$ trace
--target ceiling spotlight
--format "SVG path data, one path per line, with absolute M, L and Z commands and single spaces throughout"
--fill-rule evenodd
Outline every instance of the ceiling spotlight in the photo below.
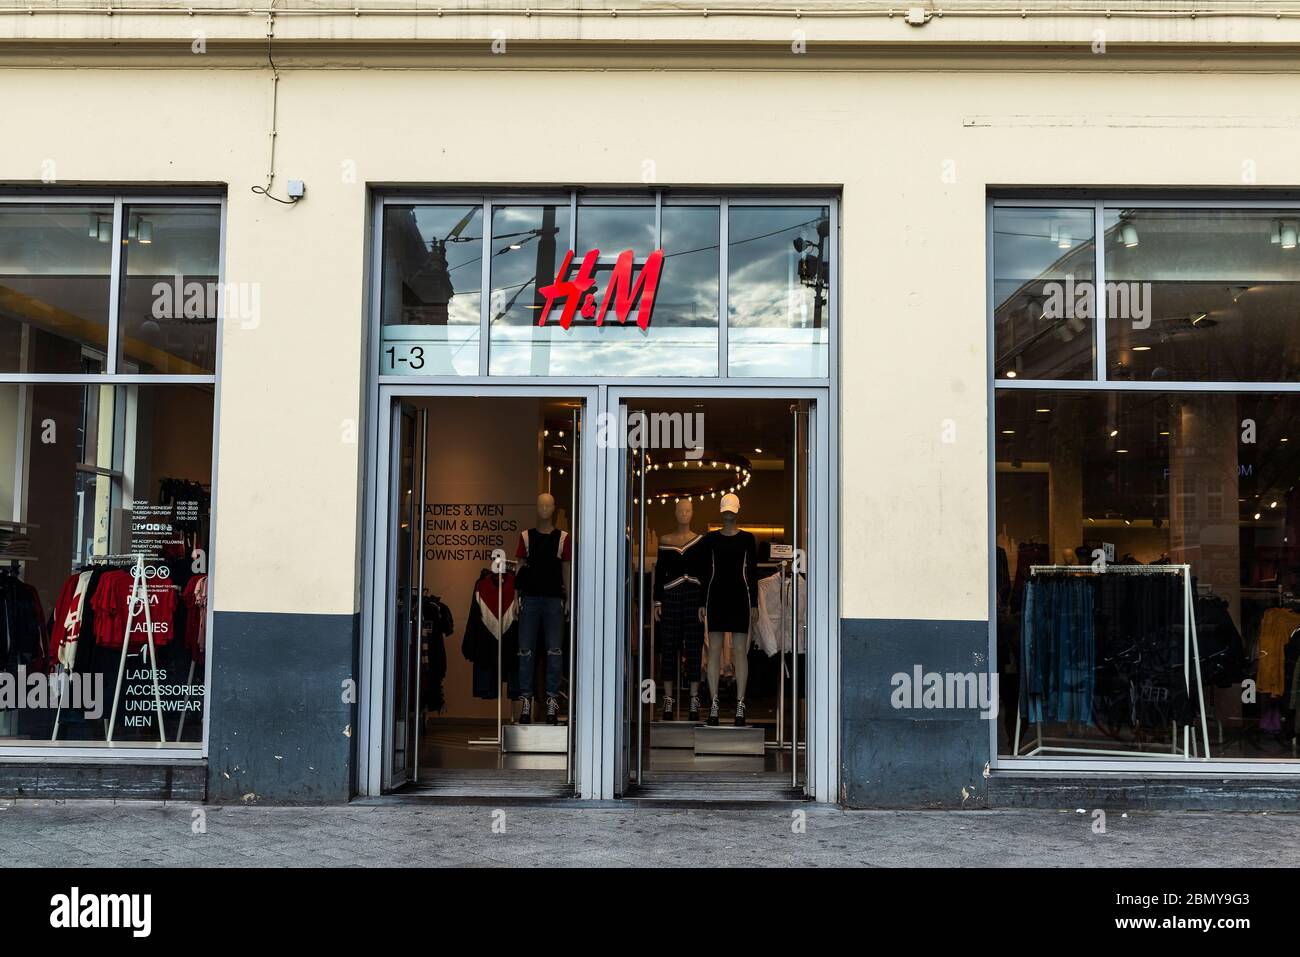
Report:
M 1282 249 L 1287 250 L 1295 249 L 1297 244 L 1297 226 L 1293 223 L 1283 223 L 1280 229 L 1280 244 Z
M 1035 413 L 1050 413 L 1052 409 L 1045 407 L 1035 409 Z
M 1118 436 L 1119 432 L 1117 428 L 1108 433 L 1111 438 Z
M 1057 243 L 1057 247 L 1064 250 L 1072 248 L 1072 238 L 1069 232 L 1065 230 L 1061 230 L 1059 233 Z
M 1137 352 L 1142 352 L 1151 351 L 1152 346 L 1146 345 L 1132 347 L 1132 351 Z
M 1009 370 L 1005 373 L 1007 378 L 1016 378 L 1017 374 L 1014 370 Z
M 152 244 L 152 223 L 146 220 L 140 218 L 137 228 L 137 239 L 140 244 Z
M 763 450 L 757 447 L 753 449 L 756 454 L 762 454 Z
M 1120 227 L 1120 237 L 1121 241 L 1126 248 L 1133 248 L 1139 246 L 1139 237 L 1135 225 L 1130 222 L 1124 222 Z
M 1255 520 L 1259 520 L 1261 517 L 1261 513 L 1257 512 L 1253 516 Z

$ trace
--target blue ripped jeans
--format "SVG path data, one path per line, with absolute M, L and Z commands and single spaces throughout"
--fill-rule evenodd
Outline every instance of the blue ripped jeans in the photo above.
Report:
M 564 599 L 559 597 L 535 597 L 523 596 L 521 602 L 519 641 L 519 693 L 522 698 L 533 698 L 536 671 L 534 653 L 538 646 L 539 633 L 543 636 L 546 653 L 546 693 L 548 697 L 558 697 L 563 673 Z

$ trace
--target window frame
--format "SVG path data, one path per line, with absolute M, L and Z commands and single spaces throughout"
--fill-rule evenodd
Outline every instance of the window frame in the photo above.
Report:
M 219 436 L 222 354 L 226 279 L 227 197 L 225 189 L 197 187 L 149 190 L 71 190 L 19 189 L 0 191 L 0 205 L 78 205 L 98 203 L 113 207 L 112 255 L 109 290 L 109 318 L 107 354 L 103 359 L 104 371 L 69 373 L 0 372 L 0 386 L 66 385 L 71 386 L 124 386 L 207 385 L 212 386 L 214 413 L 212 418 L 210 500 L 207 632 L 212 637 L 217 579 L 210 560 L 216 549 L 217 532 L 215 520 L 219 469 Z M 213 372 L 201 374 L 147 374 L 119 372 L 118 365 L 121 351 L 119 317 L 124 261 L 122 250 L 125 208 L 134 205 L 201 205 L 217 207 L 219 213 L 217 327 Z M 213 660 L 219 642 L 209 639 L 203 678 L 205 690 L 201 740 L 187 745 L 169 741 L 166 745 L 135 742 L 128 745 L 100 742 L 29 744 L 0 744 L 0 762 L 30 759 L 53 759 L 116 762 L 164 761 L 174 765 L 205 766 L 209 754 Z M 127 477 L 122 472 L 81 463 L 77 468 L 78 473 L 108 477 L 118 488 Z M 25 496 L 15 499 L 15 512 L 25 508 Z M 28 406 L 25 388 L 20 399 L 20 409 Z
M 382 285 L 384 264 L 383 227 L 385 207 L 418 205 L 447 206 L 482 205 L 486 249 L 489 242 L 493 206 L 520 205 L 569 205 L 569 249 L 576 249 L 578 215 L 580 206 L 654 206 L 657 241 L 662 245 L 664 206 L 711 206 L 719 212 L 718 372 L 714 375 L 688 376 L 612 375 L 599 377 L 602 382 L 664 385 L 719 384 L 765 386 L 828 385 L 834 380 L 839 346 L 839 274 L 840 238 L 838 190 L 792 187 L 768 191 L 724 192 L 653 187 L 640 190 L 571 187 L 561 190 L 535 189 L 410 191 L 399 189 L 376 190 L 373 195 L 368 316 L 371 351 L 366 360 L 379 385 L 452 384 L 534 384 L 541 381 L 558 386 L 587 384 L 592 378 L 571 375 L 533 376 L 490 373 L 491 256 L 484 255 L 481 282 L 478 375 L 395 375 L 382 372 L 380 353 L 383 347 Z M 734 206 L 803 206 L 820 205 L 828 207 L 830 248 L 827 294 L 827 372 L 826 376 L 730 376 L 728 366 L 728 210 Z M 601 256 L 601 265 L 612 265 L 615 257 Z

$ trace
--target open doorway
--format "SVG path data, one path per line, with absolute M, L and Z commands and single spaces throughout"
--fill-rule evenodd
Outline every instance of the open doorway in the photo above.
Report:
M 479 794 L 504 788 L 524 794 L 558 795 L 573 793 L 573 656 L 578 626 L 575 598 L 582 401 L 578 398 L 470 396 L 396 398 L 392 414 L 388 532 L 388 562 L 385 787 Z
M 629 439 L 624 470 L 625 551 L 623 558 L 623 767 L 617 772 L 627 795 L 703 795 L 741 799 L 803 796 L 806 770 L 808 607 L 813 569 L 809 567 L 812 461 L 809 425 L 814 404 L 804 399 L 731 398 L 625 399 Z

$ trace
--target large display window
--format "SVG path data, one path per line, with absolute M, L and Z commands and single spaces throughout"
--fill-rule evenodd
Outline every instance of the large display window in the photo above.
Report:
M 0 692 L 0 748 L 202 748 L 205 724 L 216 348 L 219 302 L 220 204 L 212 202 L 135 202 L 118 197 L 102 204 L 52 201 L 0 203 L 0 326 L 8 367 L 0 376 Z
M 1292 299 L 1296 288 L 1295 210 L 1095 203 L 1083 207 L 1010 204 L 993 208 L 994 438 L 994 597 L 1001 712 L 997 729 L 998 754 L 1016 758 L 1273 762 L 1295 762 L 1300 680 L 1300 442 L 1295 428 L 1300 408 Z

